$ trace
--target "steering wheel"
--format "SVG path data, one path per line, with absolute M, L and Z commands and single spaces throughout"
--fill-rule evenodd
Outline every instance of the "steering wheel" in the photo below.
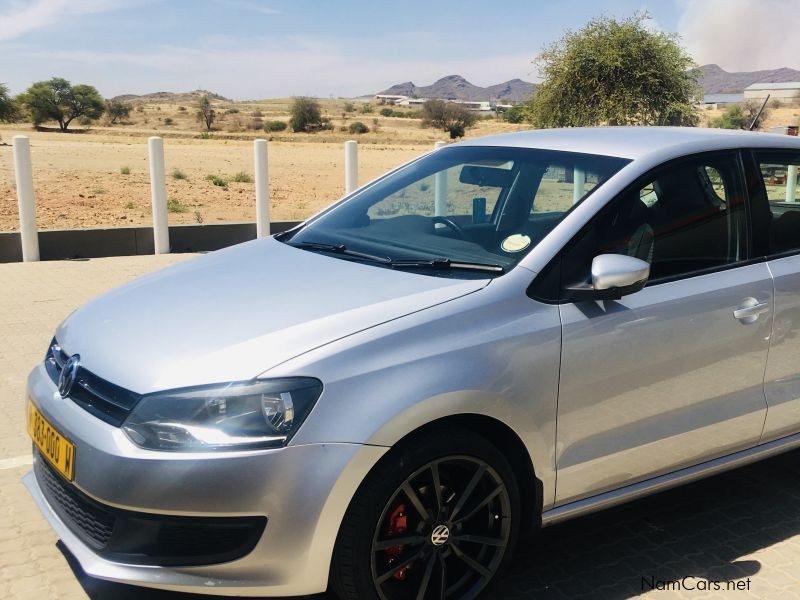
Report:
M 448 217 L 440 216 L 435 216 L 431 219 L 433 223 L 440 223 L 444 225 L 448 228 L 454 231 L 462 240 L 466 239 L 466 235 L 463 229 L 456 223 Z

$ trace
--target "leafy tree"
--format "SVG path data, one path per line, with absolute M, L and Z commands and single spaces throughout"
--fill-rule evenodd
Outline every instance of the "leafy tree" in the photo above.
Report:
M 749 101 L 742 104 L 734 104 L 729 106 L 724 110 L 723 114 L 713 119 L 709 122 L 709 126 L 713 128 L 738 129 L 748 130 L 751 124 L 758 114 L 761 107 L 761 103 Z M 754 129 L 759 129 L 767 117 L 770 109 L 766 107 L 755 125 Z
M 91 120 L 99 119 L 105 111 L 106 105 L 97 89 L 92 86 L 83 84 L 73 85 L 64 78 L 53 78 L 47 81 L 36 82 L 20 96 L 20 100 L 30 111 L 34 124 L 39 125 L 50 120 L 58 122 L 61 131 L 67 131 L 70 124 L 74 119 L 81 117 Z
M 318 101 L 312 98 L 306 97 L 295 97 L 290 110 L 290 119 L 289 124 L 294 132 L 298 132 L 313 131 L 321 128 L 323 124 L 320 105 Z
M 205 126 L 207 131 L 211 131 L 213 125 L 216 118 L 216 112 L 212 106 L 210 99 L 207 95 L 203 95 L 198 100 L 196 106 L 197 110 L 196 117 L 198 121 L 202 122 Z
M 123 119 L 127 119 L 129 117 L 131 109 L 129 104 L 118 100 L 109 100 L 107 103 L 107 114 L 112 125 Z
M 6 85 L 0 83 L 0 122 L 15 122 L 21 118 L 21 112 L 18 103 L 10 96 L 9 91 Z
M 423 126 L 431 126 L 449 133 L 452 140 L 464 136 L 465 130 L 473 125 L 477 119 L 476 114 L 462 105 L 441 100 L 434 99 L 426 101 L 423 105 Z
M 546 47 L 536 60 L 543 82 L 537 89 L 530 105 L 531 120 L 536 127 L 562 127 L 600 125 L 697 125 L 698 117 L 691 101 L 699 94 L 699 87 L 689 70 L 696 66 L 690 55 L 680 46 L 678 37 L 674 34 L 650 31 L 645 25 L 648 13 L 639 13 L 621 21 L 605 16 L 594 19 L 578 32 L 567 30 L 561 39 Z

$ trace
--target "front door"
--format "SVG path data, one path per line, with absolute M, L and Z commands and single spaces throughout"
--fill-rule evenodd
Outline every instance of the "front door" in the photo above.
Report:
M 737 153 L 700 156 L 667 165 L 609 204 L 567 249 L 562 260 L 562 283 L 585 276 L 594 255 L 605 253 L 629 254 L 651 262 L 651 279 L 645 289 L 618 300 L 566 303 L 560 305 L 563 333 L 557 430 L 557 505 L 576 500 L 743 449 L 758 443 L 766 415 L 763 381 L 772 319 L 773 285 L 766 263 L 747 264 L 745 198 Z

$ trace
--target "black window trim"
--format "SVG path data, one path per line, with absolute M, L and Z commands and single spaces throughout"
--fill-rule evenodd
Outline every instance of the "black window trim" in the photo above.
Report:
M 748 209 L 752 202 L 766 202 L 768 210 L 770 210 L 768 196 L 760 167 L 760 163 L 759 158 L 770 154 L 781 157 L 796 155 L 798 162 L 798 166 L 800 166 L 800 149 L 788 148 L 749 148 L 743 153 L 748 155 L 749 160 L 746 168 L 751 169 L 758 186 L 758 194 L 759 198 L 755 199 L 751 197 L 748 203 Z M 795 256 L 800 254 L 800 247 L 795 249 L 772 253 L 767 248 L 767 252 L 759 254 L 758 258 L 758 262 L 763 262 Z M 798 208 L 800 211 L 800 202 L 798 202 Z
M 751 253 L 753 249 L 749 190 L 747 185 L 746 170 L 743 160 L 744 148 L 729 148 L 685 155 L 671 159 L 654 167 L 636 179 L 610 200 L 574 235 L 534 278 L 525 292 L 529 297 L 543 303 L 557 305 L 575 303 L 571 300 L 563 297 L 563 286 L 558 282 L 557 299 L 538 293 L 537 284 L 550 277 L 545 278 L 544 275 L 551 275 L 554 269 L 558 271 L 560 280 L 561 260 L 564 253 L 583 232 L 595 222 L 604 209 L 621 197 L 633 192 L 655 178 L 662 172 L 683 163 L 708 158 L 735 156 L 744 205 L 745 225 L 745 259 L 718 266 L 690 271 L 677 275 L 650 280 L 646 283 L 645 288 L 747 266 L 767 261 L 768 257 L 762 256 L 753 257 Z M 793 253 L 800 253 L 799 249 Z

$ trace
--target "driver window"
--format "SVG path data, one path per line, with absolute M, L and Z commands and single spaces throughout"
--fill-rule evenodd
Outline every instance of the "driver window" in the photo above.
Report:
M 565 253 L 563 263 L 563 285 L 569 285 L 586 280 L 592 259 L 599 254 L 621 254 L 636 257 L 651 264 L 650 280 L 681 277 L 699 271 L 722 266 L 745 259 L 745 219 L 742 187 L 736 154 L 723 157 L 696 158 L 659 170 L 641 184 L 617 197 L 576 238 Z

